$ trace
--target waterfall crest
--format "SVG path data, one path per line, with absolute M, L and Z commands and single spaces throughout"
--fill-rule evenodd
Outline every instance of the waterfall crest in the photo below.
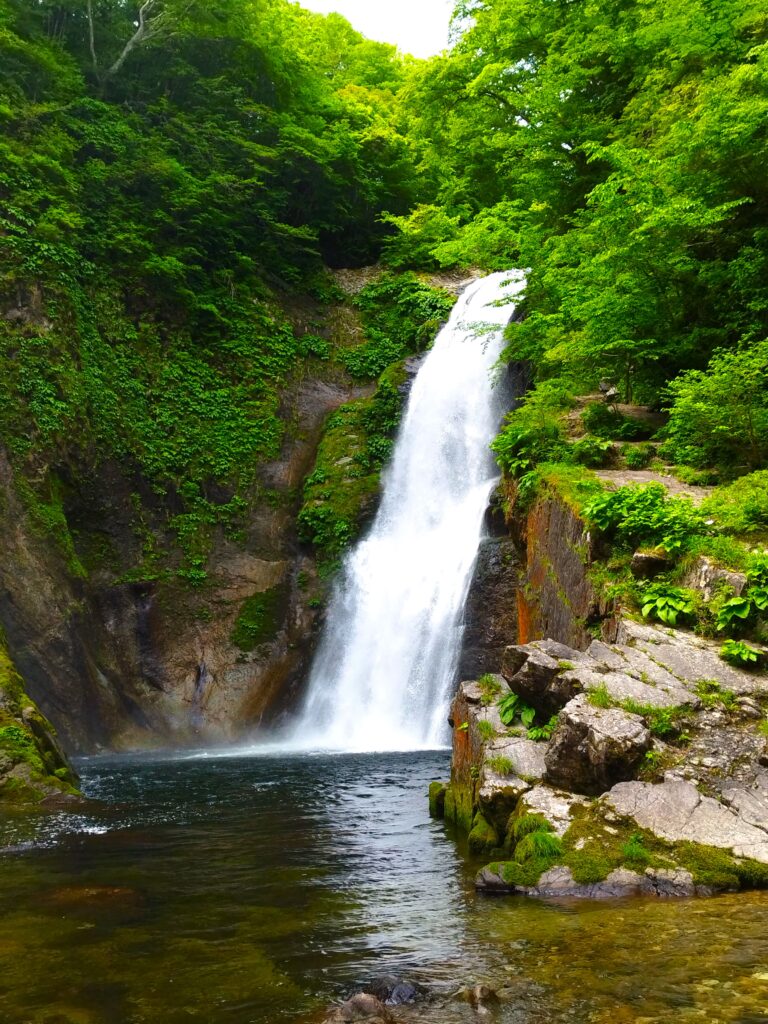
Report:
M 407 750 L 439 747 L 447 741 L 446 716 L 462 639 L 462 613 L 483 528 L 484 509 L 497 475 L 488 446 L 498 427 L 504 400 L 490 373 L 502 347 L 502 333 L 524 279 L 505 271 L 475 281 L 464 291 L 415 378 L 390 464 L 384 476 L 382 500 L 371 529 L 346 558 L 330 602 L 324 633 L 311 671 L 307 695 L 292 737 L 292 745 L 307 749 L 362 751 Z

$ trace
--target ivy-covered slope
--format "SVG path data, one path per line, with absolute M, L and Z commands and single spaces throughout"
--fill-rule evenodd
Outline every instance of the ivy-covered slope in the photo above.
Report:
M 5 387 L 0 416 L 0 621 L 30 694 L 55 721 L 69 750 L 226 737 L 273 714 L 301 674 L 323 597 L 312 554 L 295 533 L 303 479 L 312 465 L 326 415 L 347 401 L 368 400 L 383 369 L 428 342 L 446 302 L 419 310 L 420 285 L 408 276 L 389 280 L 390 297 L 412 305 L 415 329 L 388 347 L 375 329 L 383 305 L 374 293 L 368 312 L 344 295 L 326 268 L 374 263 L 387 228 L 380 214 L 409 208 L 419 188 L 398 119 L 398 99 L 408 64 L 391 46 L 366 41 L 338 16 L 321 18 L 283 0 L 204 4 L 158 0 L 145 8 L 106 0 L 90 5 L 0 0 L 0 367 Z

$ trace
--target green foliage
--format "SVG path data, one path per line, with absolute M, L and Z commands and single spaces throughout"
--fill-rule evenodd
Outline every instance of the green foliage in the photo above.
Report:
M 558 715 L 553 715 L 545 724 L 531 727 L 527 729 L 527 738 L 536 741 L 548 741 L 552 736 L 558 724 Z
M 492 723 L 485 719 L 480 719 L 477 724 L 478 732 L 482 739 L 486 742 L 492 740 L 495 736 L 495 730 Z
M 560 414 L 567 407 L 566 388 L 561 381 L 541 383 L 526 396 L 521 405 L 508 415 L 503 428 L 491 446 L 500 467 L 511 477 L 521 478 L 541 462 L 552 462 L 567 458 L 567 446 L 560 427 Z
M 690 617 L 694 612 L 694 605 L 692 595 L 679 588 L 663 583 L 652 583 L 643 589 L 641 596 L 642 606 L 641 610 L 644 617 L 650 617 L 670 626 L 676 626 L 679 617 Z
M 608 464 L 614 449 L 610 441 L 588 437 L 578 441 L 571 446 L 571 453 L 573 458 L 578 464 L 594 468 L 598 468 Z
M 585 429 L 596 436 L 605 439 L 629 441 L 648 438 L 650 432 L 647 424 L 640 420 L 625 415 L 604 402 L 592 402 L 586 406 L 582 415 L 582 419 Z
M 630 698 L 621 700 L 613 699 L 604 683 L 599 686 L 589 691 L 588 696 L 589 703 L 598 708 L 619 708 L 644 718 L 652 735 L 668 741 L 674 740 L 685 743 L 688 739 L 685 728 L 689 712 L 683 707 L 660 707 L 653 705 L 642 704 Z
M 736 535 L 761 533 L 768 532 L 768 470 L 760 470 L 742 477 L 727 486 L 719 487 L 702 503 L 702 513 L 713 518 L 720 529 L 727 533 Z
M 481 702 L 482 706 L 488 706 L 494 703 L 502 689 L 502 685 L 497 677 L 490 673 L 487 673 L 480 676 L 477 681 L 482 691 Z
M 518 842 L 515 848 L 514 857 L 516 862 L 523 863 L 531 860 L 548 859 L 555 859 L 562 855 L 562 843 L 559 837 L 551 831 L 535 830 L 524 835 Z
M 622 447 L 621 453 L 627 467 L 632 470 L 640 470 L 646 468 L 655 455 L 655 449 L 650 445 L 628 445 Z
M 313 545 L 326 568 L 334 565 L 343 552 L 356 537 L 372 510 L 378 494 L 380 470 L 391 454 L 394 437 L 403 411 L 403 398 L 398 389 L 404 377 L 401 364 L 394 364 L 381 377 L 375 394 L 371 398 L 355 400 L 342 406 L 328 418 L 318 450 L 314 468 L 304 481 L 303 502 L 298 518 L 299 534 L 302 540 Z
M 720 650 L 720 656 L 725 660 L 738 667 L 751 669 L 758 668 L 762 660 L 761 652 L 742 641 L 730 639 L 725 641 Z
M 243 651 L 250 652 L 260 645 L 275 639 L 281 627 L 285 612 L 288 594 L 286 585 L 280 584 L 263 592 L 251 596 L 243 602 L 234 625 L 231 638 L 233 643 Z
M 85 4 L 75 10 L 0 2 L 0 235 L 0 361 L 5 387 L 0 417 L 0 438 L 43 507 L 55 476 L 71 478 L 86 502 L 106 467 L 118 468 L 151 511 L 159 561 L 177 562 L 164 547 L 173 538 L 184 555 L 181 576 L 200 583 L 212 530 L 236 531 L 235 518 L 260 497 L 256 470 L 279 455 L 286 431 L 284 396 L 308 366 L 333 359 L 332 345 L 313 330 L 318 319 L 302 289 L 322 304 L 339 300 L 322 263 L 353 265 L 375 260 L 388 229 L 380 215 L 405 212 L 414 197 L 416 175 L 397 126 L 396 95 L 406 81 L 406 64 L 392 47 L 365 40 L 340 17 L 322 18 L 285 1 L 215 3 L 204 11 L 170 3 L 156 5 L 163 29 L 146 38 L 119 67 L 114 62 L 135 30 L 135 8 L 115 2 L 95 4 L 94 39 L 89 38 Z M 58 540 L 67 543 L 66 517 L 54 527 Z M 284 311 L 301 324 L 297 337 Z
M 508 758 L 499 754 L 498 756 L 487 758 L 485 763 L 495 773 L 502 776 L 508 776 L 513 775 L 515 770 L 513 762 Z
M 588 520 L 605 534 L 621 544 L 632 546 L 660 546 L 670 553 L 680 552 L 694 534 L 704 532 L 706 528 L 702 516 L 696 509 L 689 498 L 680 496 L 670 497 L 661 483 L 652 483 L 644 486 L 624 486 L 595 498 L 585 506 L 584 513 Z
M 526 728 L 532 727 L 535 717 L 535 710 L 524 702 L 521 699 L 516 693 L 510 692 L 503 697 L 498 703 L 499 715 L 504 725 L 508 726 L 512 726 L 518 717 Z
M 627 841 L 621 848 L 622 855 L 626 861 L 633 865 L 641 867 L 649 863 L 650 855 L 644 844 L 643 834 L 637 831 L 632 833 Z
M 768 390 L 765 385 L 768 374 L 768 340 L 762 340 L 749 347 L 732 351 L 720 350 L 714 354 L 706 371 L 690 370 L 680 375 L 668 386 L 671 399 L 670 418 L 662 452 L 674 462 L 699 468 L 713 466 L 732 476 L 762 467 L 768 460 Z
M 734 692 L 724 687 L 716 680 L 701 679 L 696 683 L 696 692 L 704 708 L 722 708 L 727 711 L 734 711 L 737 707 L 737 700 Z
M 362 289 L 355 301 L 361 313 L 367 341 L 364 344 L 348 352 L 343 359 L 351 376 L 361 379 L 377 378 L 386 367 L 408 355 L 423 351 L 431 344 L 441 325 L 447 318 L 454 303 L 451 293 L 425 285 L 413 274 L 396 274 L 385 273 Z
M 514 840 L 518 843 L 524 838 L 534 833 L 548 833 L 552 832 L 552 827 L 550 823 L 543 815 L 534 813 L 519 813 L 510 821 L 510 826 Z

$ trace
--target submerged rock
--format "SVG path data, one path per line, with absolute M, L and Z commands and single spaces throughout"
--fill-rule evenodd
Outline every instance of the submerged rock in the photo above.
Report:
M 392 1006 L 413 1004 L 425 995 L 423 987 L 406 979 L 393 975 L 384 975 L 373 979 L 366 985 L 366 990 L 386 1006 Z
M 614 783 L 632 778 L 639 764 L 652 744 L 650 731 L 641 716 L 618 709 L 593 707 L 585 696 L 581 695 L 570 702 L 560 714 L 559 722 L 546 756 L 546 780 L 573 792 L 597 795 L 610 788 Z
M 324 1024 L 350 1024 L 350 1022 L 365 1021 L 369 1024 L 391 1024 L 393 1019 L 386 1006 L 371 993 L 360 992 L 353 996 L 331 1012 L 325 1019 Z

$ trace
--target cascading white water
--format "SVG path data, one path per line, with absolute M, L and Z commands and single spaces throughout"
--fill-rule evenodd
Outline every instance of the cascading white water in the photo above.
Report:
M 291 741 L 301 748 L 359 751 L 405 750 L 438 747 L 445 743 L 447 707 L 461 645 L 462 614 L 482 531 L 483 514 L 497 474 L 488 447 L 498 427 L 502 399 L 493 382 L 491 370 L 500 352 L 503 329 L 511 314 L 511 304 L 522 287 L 522 274 L 496 273 L 471 284 L 462 295 L 415 378 L 390 466 L 384 476 L 382 501 L 372 527 L 347 558 L 329 607 L 325 630 L 311 673 L 306 700 Z

